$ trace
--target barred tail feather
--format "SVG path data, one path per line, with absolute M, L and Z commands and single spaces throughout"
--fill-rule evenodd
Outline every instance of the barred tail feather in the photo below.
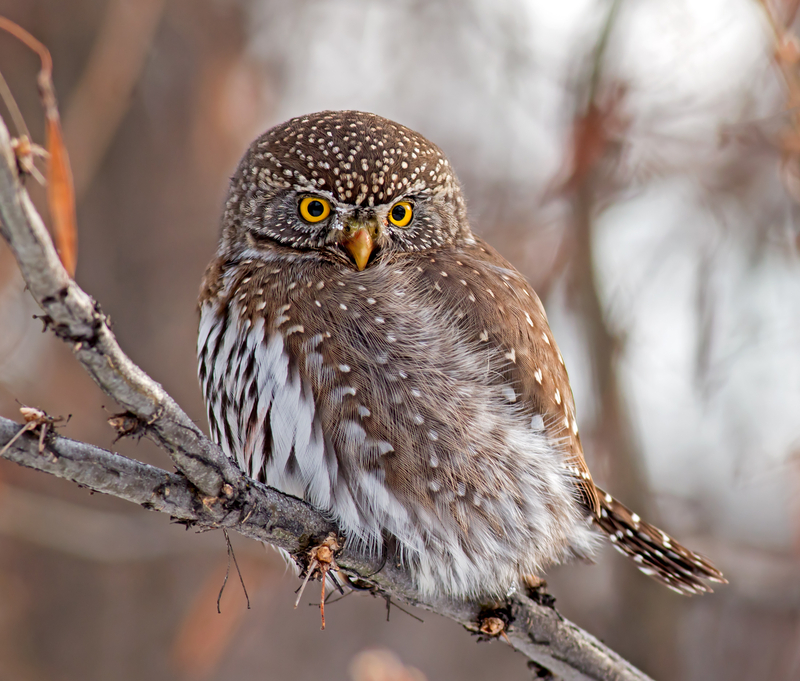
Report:
M 661 530 L 643 521 L 639 516 L 598 488 L 600 503 L 600 512 L 595 521 L 618 550 L 632 558 L 642 572 L 662 583 L 672 590 L 684 595 L 713 592 L 703 580 L 721 583 L 727 583 L 722 574 L 706 558 L 687 549 Z

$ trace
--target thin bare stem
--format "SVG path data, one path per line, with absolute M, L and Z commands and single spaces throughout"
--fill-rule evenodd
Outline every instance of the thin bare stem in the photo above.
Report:
M 25 136 L 32 141 L 30 132 L 8 84 L 1 71 L 0 74 L 0 95 L 9 111 L 13 120 L 17 132 L 17 136 Z

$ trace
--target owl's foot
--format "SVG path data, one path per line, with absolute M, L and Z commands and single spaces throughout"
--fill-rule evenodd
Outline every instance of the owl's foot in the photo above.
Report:
M 306 574 L 295 603 L 295 609 L 297 608 L 307 583 L 315 573 L 319 575 L 322 583 L 320 604 L 321 620 L 321 629 L 325 630 L 325 616 L 324 611 L 326 592 L 326 575 L 331 569 L 338 570 L 335 561 L 335 553 L 340 547 L 336 537 L 331 533 L 321 544 L 310 549 L 307 556 L 309 560 Z
M 545 580 L 535 575 L 522 575 L 521 580 L 525 594 L 534 601 L 540 605 L 554 609 L 555 598 L 546 591 L 547 585 Z
M 521 580 L 526 590 L 537 590 L 546 588 L 547 585 L 544 579 L 532 574 L 530 574 L 521 576 Z

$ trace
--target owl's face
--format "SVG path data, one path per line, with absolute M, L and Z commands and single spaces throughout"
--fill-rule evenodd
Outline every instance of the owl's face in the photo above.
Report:
M 361 270 L 395 252 L 419 252 L 471 239 L 459 184 L 446 158 L 437 147 L 415 132 L 375 115 L 356 112 L 324 112 L 294 119 L 274 128 L 255 141 L 243 159 L 233 179 L 224 219 L 222 249 L 230 257 L 270 253 L 280 249 L 284 257 L 309 256 L 335 260 Z

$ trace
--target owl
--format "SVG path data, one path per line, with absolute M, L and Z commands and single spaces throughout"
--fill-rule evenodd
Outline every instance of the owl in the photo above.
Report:
M 724 582 L 722 574 L 708 562 L 638 516 L 595 485 L 584 460 L 569 378 L 539 298 L 522 276 L 498 252 L 471 231 L 459 182 L 443 151 L 416 132 L 377 115 L 353 111 L 330 111 L 294 118 L 269 130 L 250 146 L 231 181 L 218 250 L 205 275 L 200 297 L 199 374 L 213 439 L 250 477 L 307 501 L 336 522 L 351 549 L 379 557 L 387 551 L 407 568 L 421 593 L 472 599 L 503 596 L 513 591 L 527 575 L 542 575 L 549 566 L 591 555 L 602 536 L 632 558 L 643 572 L 684 595 L 710 591 L 706 581 Z

